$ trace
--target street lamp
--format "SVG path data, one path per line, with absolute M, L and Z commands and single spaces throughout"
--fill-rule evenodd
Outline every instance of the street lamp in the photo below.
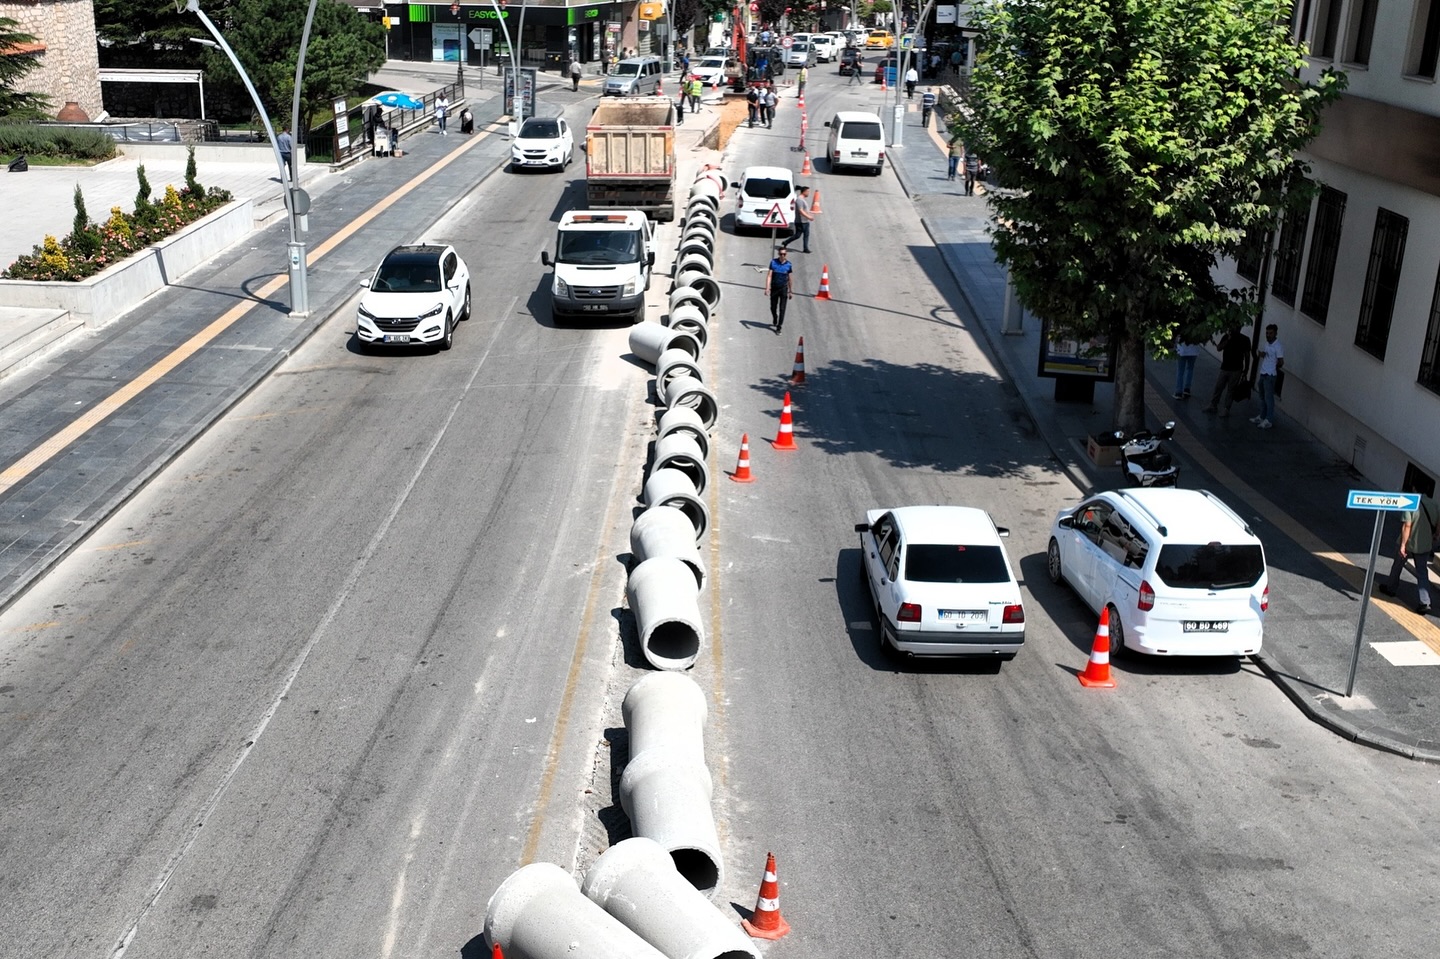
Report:
M 463 67 L 466 51 L 466 38 L 461 17 L 461 6 L 457 3 L 452 3 L 450 9 L 461 29 L 457 47 L 457 64 L 456 97 L 458 98 L 463 95 Z

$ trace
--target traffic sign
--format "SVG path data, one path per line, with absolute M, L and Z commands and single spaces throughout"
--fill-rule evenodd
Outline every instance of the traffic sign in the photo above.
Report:
M 789 225 L 779 202 L 776 202 L 769 211 L 765 219 L 762 223 L 762 227 L 783 228 Z
M 786 35 L 781 41 L 782 47 L 787 48 L 792 47 L 794 41 L 792 37 Z
M 1421 497 L 1416 493 L 1398 493 L 1374 491 L 1351 490 L 1348 494 L 1346 507 L 1350 509 L 1368 509 L 1384 511 L 1418 511 Z

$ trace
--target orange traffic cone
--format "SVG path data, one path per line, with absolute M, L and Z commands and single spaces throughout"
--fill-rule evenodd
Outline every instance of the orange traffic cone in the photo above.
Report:
M 772 940 L 777 940 L 788 934 L 790 929 L 780 912 L 778 902 L 778 885 L 774 853 L 767 853 L 767 861 L 752 920 L 742 919 L 742 926 L 751 937 Z
M 887 88 L 887 71 L 882 68 L 880 75 L 881 88 L 883 93 Z
M 792 385 L 802 385 L 805 381 L 804 354 L 803 336 L 799 338 L 795 357 L 791 380 Z
M 742 435 L 742 440 L 735 472 L 729 475 L 733 481 L 744 483 L 754 482 L 750 467 L 748 437 L 748 433 Z
M 800 172 L 802 176 L 811 176 L 813 173 L 811 162 L 808 152 L 805 152 L 802 167 Z
M 821 191 L 817 188 L 815 192 L 814 200 L 810 211 L 815 214 L 818 214 L 823 212 L 820 205 L 820 199 Z
M 772 441 L 772 446 L 778 450 L 794 450 L 798 449 L 793 436 L 793 422 L 790 393 L 787 391 L 784 396 L 784 400 L 777 438 Z
M 492 959 L 504 959 L 502 950 L 500 944 L 498 943 L 492 943 Z
M 819 290 L 816 295 L 816 299 L 823 299 L 827 300 L 831 299 L 829 284 L 828 263 L 822 267 L 822 273 Z
M 805 108 L 804 96 L 803 93 L 798 93 L 798 107 L 803 111 Z
M 1110 674 L 1109 606 L 1102 610 L 1087 667 L 1078 677 L 1081 684 L 1086 687 L 1095 687 L 1114 688 L 1116 685 Z

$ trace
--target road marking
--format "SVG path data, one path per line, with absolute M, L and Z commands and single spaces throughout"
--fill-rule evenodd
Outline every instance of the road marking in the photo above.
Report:
M 288 282 L 288 275 L 278 275 L 254 292 L 254 299 L 239 303 L 150 367 L 85 412 L 0 472 L 0 495 L 60 454 L 204 347 Z M 307 264 L 313 265 L 368 223 L 496 131 L 494 127 L 484 131 L 404 184 L 313 250 L 307 258 Z

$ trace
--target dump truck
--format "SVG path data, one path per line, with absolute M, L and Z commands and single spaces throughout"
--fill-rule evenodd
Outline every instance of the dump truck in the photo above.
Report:
M 602 98 L 586 127 L 586 162 L 588 206 L 592 209 L 620 208 L 644 211 L 657 221 L 672 221 L 675 214 L 675 107 L 666 96 L 627 98 Z

